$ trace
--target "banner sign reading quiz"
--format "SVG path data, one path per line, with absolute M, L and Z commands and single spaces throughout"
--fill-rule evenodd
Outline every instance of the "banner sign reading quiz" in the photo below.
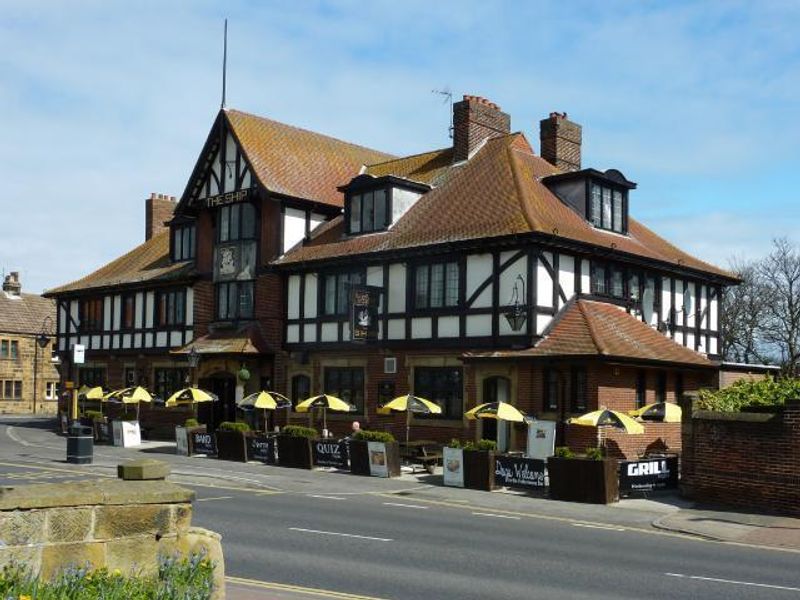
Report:
M 349 464 L 348 447 L 346 443 L 334 440 L 321 440 L 313 442 L 313 461 L 315 465 L 333 467 L 341 469 L 349 469 Z

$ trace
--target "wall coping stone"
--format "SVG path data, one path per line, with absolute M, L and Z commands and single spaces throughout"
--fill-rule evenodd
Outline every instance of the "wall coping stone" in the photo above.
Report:
M 780 422 L 782 415 L 779 413 L 759 413 L 737 412 L 723 412 L 719 411 L 697 410 L 692 415 L 692 419 L 698 420 L 717 421 L 749 422 L 752 423 L 765 423 Z
M 170 473 L 170 467 L 168 463 L 154 459 L 148 458 L 136 459 L 127 461 L 117 466 L 118 478 L 125 480 L 164 480 Z

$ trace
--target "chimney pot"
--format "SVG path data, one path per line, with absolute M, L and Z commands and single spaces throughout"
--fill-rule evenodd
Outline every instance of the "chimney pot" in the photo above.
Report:
M 2 286 L 3 291 L 13 295 L 20 295 L 21 291 L 21 284 L 19 280 L 19 271 L 13 271 L 5 276 Z
M 540 155 L 546 160 L 563 171 L 577 171 L 581 169 L 582 126 L 569 120 L 566 112 L 551 112 L 548 118 L 540 121 Z

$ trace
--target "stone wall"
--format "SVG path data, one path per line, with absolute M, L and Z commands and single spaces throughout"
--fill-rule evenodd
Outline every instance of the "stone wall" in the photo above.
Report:
M 750 510 L 779 513 L 800 518 L 800 401 L 788 402 L 783 410 L 775 413 L 722 413 L 707 411 L 698 411 L 692 414 L 692 398 L 687 396 L 683 408 L 682 435 L 683 439 L 682 492 L 688 497 L 698 501 L 728 505 Z
M 12 561 L 22 562 L 43 578 L 50 578 L 69 566 L 116 569 L 126 574 L 140 573 L 151 574 L 157 572 L 159 556 L 189 555 L 203 551 L 215 564 L 216 598 L 224 598 L 224 563 L 218 534 L 191 526 L 193 492 L 164 481 L 128 481 L 107 480 L 21 486 L 0 490 L 0 567 Z

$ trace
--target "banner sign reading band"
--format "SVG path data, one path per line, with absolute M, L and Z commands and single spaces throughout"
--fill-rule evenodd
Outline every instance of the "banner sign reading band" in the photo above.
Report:
M 276 464 L 276 453 L 275 451 L 276 445 L 274 436 L 255 436 L 248 438 L 249 450 L 249 455 L 252 460 L 259 461 L 268 464 Z
M 327 441 L 321 440 L 313 442 L 313 461 L 315 465 L 333 467 L 341 469 L 349 469 L 349 461 L 348 448 L 347 443 L 333 440 Z
M 619 493 L 678 488 L 678 456 L 670 456 L 630 461 L 619 461 Z
M 192 432 L 193 448 L 195 454 L 199 454 L 216 455 L 216 450 L 215 438 L 212 433 L 204 432 Z
M 539 489 L 545 486 L 545 460 L 521 457 L 496 455 L 495 483 L 499 486 L 528 489 Z
M 352 341 L 361 342 L 378 339 L 378 310 L 380 295 L 383 289 L 375 286 L 355 285 L 350 287 L 350 328 Z

